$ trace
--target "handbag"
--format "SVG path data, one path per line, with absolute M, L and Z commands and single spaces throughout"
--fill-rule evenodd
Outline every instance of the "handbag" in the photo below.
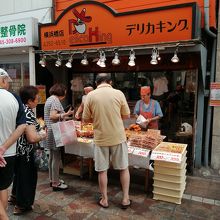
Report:
M 77 138 L 75 124 L 73 120 L 68 120 L 70 121 L 60 121 L 56 123 L 52 124 L 51 125 L 55 142 L 56 146 L 56 147 L 60 147 L 66 145 L 71 144 L 77 141 Z
M 34 156 L 34 160 L 35 168 L 36 166 L 38 170 L 40 170 L 44 171 L 48 170 L 48 157 L 45 150 L 43 149 L 37 149 L 36 151 L 35 149 Z

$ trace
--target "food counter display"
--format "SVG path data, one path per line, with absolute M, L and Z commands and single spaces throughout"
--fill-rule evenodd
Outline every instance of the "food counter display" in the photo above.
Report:
M 145 169 L 149 167 L 149 157 L 150 151 L 156 147 L 162 141 L 164 137 L 160 135 L 160 131 L 156 130 L 141 131 L 140 126 L 132 124 L 130 127 L 125 130 L 127 138 L 129 157 L 129 165 L 141 168 L 145 168 Z M 77 142 L 65 146 L 65 153 L 78 155 L 83 157 L 94 158 L 94 154 L 93 131 L 93 127 L 91 123 L 87 124 L 80 125 L 80 122 L 77 121 L 76 124 Z
M 146 170 L 145 187 L 146 191 L 148 188 L 149 165 L 151 149 L 152 150 L 162 141 L 164 137 L 160 135 L 160 131 L 156 130 L 141 131 L 141 129 L 138 125 L 132 124 L 125 130 L 126 133 L 128 146 L 129 160 L 129 166 L 136 168 L 142 168 Z M 76 155 L 80 157 L 80 166 L 78 163 L 77 166 L 80 170 L 75 172 L 73 170 L 75 169 L 73 161 L 72 164 L 66 164 L 66 167 L 64 167 L 64 172 L 66 173 L 78 175 L 82 177 L 84 172 L 83 161 L 88 160 L 90 161 L 86 164 L 89 165 L 88 169 L 90 177 L 92 177 L 93 165 L 94 151 L 93 132 L 93 128 L 92 124 L 82 124 L 78 121 L 74 123 L 76 124 L 77 142 L 65 146 L 65 154 Z

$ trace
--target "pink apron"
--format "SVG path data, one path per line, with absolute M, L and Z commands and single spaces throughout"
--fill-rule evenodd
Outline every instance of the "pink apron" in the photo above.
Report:
M 140 104 L 140 114 L 147 119 L 150 119 L 154 117 L 153 113 L 154 111 L 154 106 L 155 102 L 153 101 L 152 100 L 152 104 L 149 112 L 144 112 L 143 109 L 143 101 L 141 101 Z M 147 128 L 152 129 L 158 129 L 158 120 L 153 120 L 155 121 L 152 121 L 149 123 Z

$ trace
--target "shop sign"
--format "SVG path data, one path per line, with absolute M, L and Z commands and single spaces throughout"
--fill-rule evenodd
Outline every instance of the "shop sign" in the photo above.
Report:
M 18 47 L 25 46 L 38 46 L 38 37 L 37 28 L 38 22 L 37 24 L 37 19 L 33 18 L 27 18 L 29 19 L 24 19 L 13 21 L 5 22 L 1 22 L 0 25 L 0 48 Z
M 39 94 L 38 92 L 39 98 L 38 104 L 45 104 L 46 100 L 46 86 L 44 85 L 36 85 L 37 89 L 38 87 Z
M 200 23 L 199 18 L 198 7 L 196 3 L 189 3 L 164 7 L 129 12 L 117 13 L 107 6 L 99 2 L 91 1 L 81 1 L 67 8 L 58 18 L 54 24 L 43 24 L 39 26 L 41 46 L 41 49 L 45 51 L 54 50 L 67 50 L 78 49 L 108 47 L 140 45 L 154 43 L 179 41 L 184 40 L 189 40 L 199 38 Z
M 210 89 L 210 106 L 220 106 L 220 82 L 213 82 L 212 84 L 211 82 Z

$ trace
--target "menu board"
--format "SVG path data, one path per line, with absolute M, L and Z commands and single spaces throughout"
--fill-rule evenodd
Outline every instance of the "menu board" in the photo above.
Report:
M 181 163 L 182 159 L 185 154 L 186 148 L 187 148 L 187 144 L 174 143 L 170 142 L 161 142 L 152 152 L 151 156 L 151 160 L 157 160 L 171 162 L 177 163 Z

